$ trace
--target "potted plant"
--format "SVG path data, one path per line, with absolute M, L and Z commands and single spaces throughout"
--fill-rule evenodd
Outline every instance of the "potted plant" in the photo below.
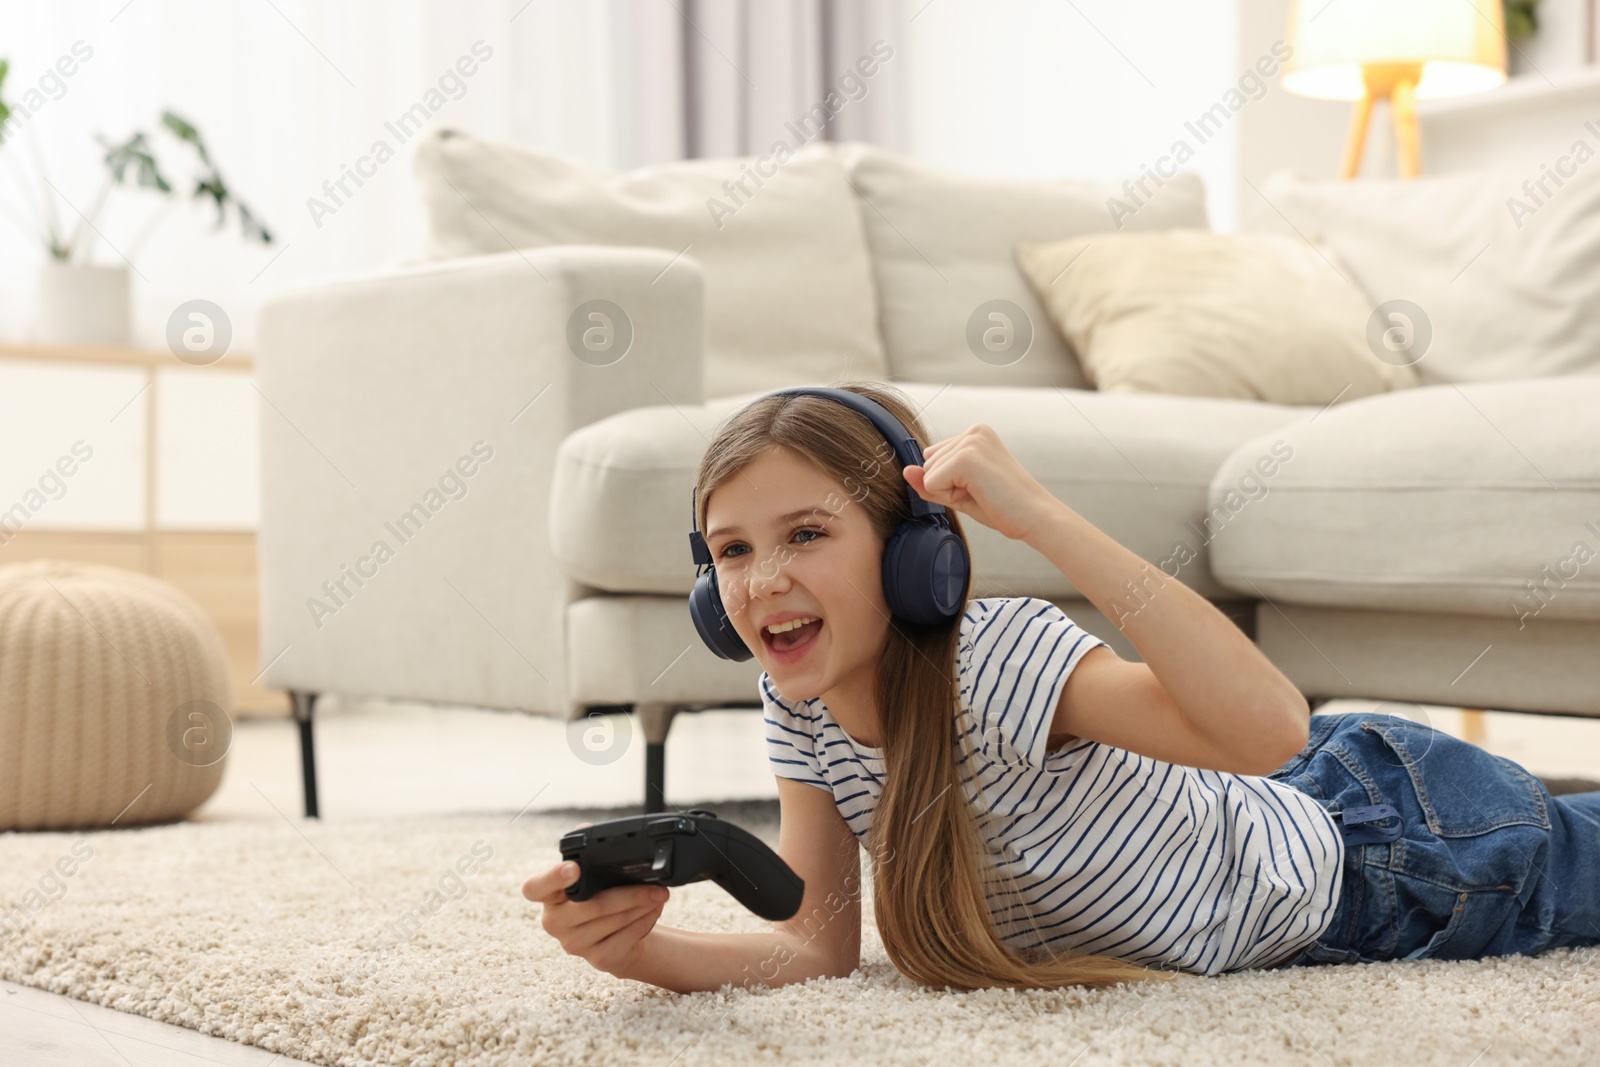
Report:
M 124 345 L 130 342 L 130 265 L 166 212 L 157 212 L 111 266 L 91 262 L 100 235 L 97 222 L 114 187 L 125 186 L 151 190 L 170 199 L 176 195 L 172 184 L 162 172 L 148 135 L 139 130 L 117 144 L 97 134 L 106 174 L 98 193 L 70 231 L 63 228 L 54 197 L 61 194 L 44 174 L 41 161 L 36 202 L 41 205 L 36 236 L 47 255 L 39 273 L 37 339 L 43 343 Z M 217 210 L 216 230 L 221 228 L 231 207 L 237 213 L 244 236 L 270 245 L 273 239 L 267 228 L 228 187 L 195 126 L 169 109 L 161 114 L 160 129 L 191 150 L 199 164 L 188 199 L 210 201 Z M 0 60 L 0 129 L 12 114 L 3 94 L 9 61 Z

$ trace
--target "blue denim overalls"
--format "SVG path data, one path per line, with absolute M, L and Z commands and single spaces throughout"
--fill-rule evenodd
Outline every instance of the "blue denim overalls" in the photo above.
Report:
M 1319 939 L 1268 969 L 1300 965 L 1430 958 L 1465 959 L 1514 954 L 1531 955 L 1552 947 L 1600 945 L 1600 791 L 1552 797 L 1540 780 L 1513 761 L 1396 714 L 1312 714 L 1308 743 L 1293 759 L 1266 776 L 1312 796 L 1333 814 L 1346 844 L 1341 892 L 1331 923 Z

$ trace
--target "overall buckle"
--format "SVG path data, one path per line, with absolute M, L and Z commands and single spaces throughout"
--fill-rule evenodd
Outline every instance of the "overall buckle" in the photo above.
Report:
M 1332 813 L 1333 818 L 1342 822 L 1341 831 L 1347 844 L 1377 843 L 1391 841 L 1400 837 L 1403 829 L 1403 820 L 1396 809 L 1390 804 L 1352 806 Z M 1392 817 L 1394 821 L 1392 826 L 1386 827 L 1377 824 Z

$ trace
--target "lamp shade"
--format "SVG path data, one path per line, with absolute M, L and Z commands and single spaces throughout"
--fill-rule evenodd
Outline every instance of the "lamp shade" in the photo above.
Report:
M 1414 96 L 1420 99 L 1464 94 L 1494 88 L 1506 80 L 1506 48 L 1502 0 L 1291 0 L 1287 42 L 1292 50 L 1283 68 L 1282 83 L 1286 90 L 1307 97 L 1360 100 L 1364 94 L 1363 66 L 1422 65 Z

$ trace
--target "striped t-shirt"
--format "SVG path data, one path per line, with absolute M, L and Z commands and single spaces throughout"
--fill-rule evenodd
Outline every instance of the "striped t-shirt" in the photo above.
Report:
M 1267 778 L 1175 765 L 1080 737 L 1054 753 L 1045 750 L 1059 696 L 1073 667 L 1100 641 L 1044 599 L 995 597 L 970 600 L 962 621 L 957 659 L 962 727 L 975 756 L 961 769 L 967 801 L 975 807 L 991 861 L 1015 876 L 1021 902 L 990 892 L 991 911 L 1001 940 L 1016 952 L 1042 945 L 1116 957 L 1143 965 L 1206 974 L 1270 965 L 1290 956 L 1322 934 L 1339 900 L 1344 843 L 1330 814 L 1312 797 Z M 819 699 L 786 703 L 765 672 L 759 681 L 773 772 L 827 789 L 858 840 L 868 837 L 884 771 L 881 749 L 854 744 Z

